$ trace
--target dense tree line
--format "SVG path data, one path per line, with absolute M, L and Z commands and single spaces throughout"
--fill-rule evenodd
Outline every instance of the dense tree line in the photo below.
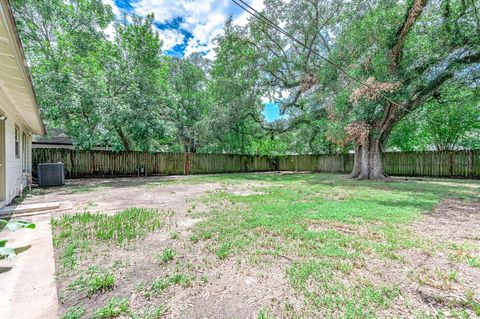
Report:
M 387 149 L 400 150 L 479 148 L 480 132 L 480 2 L 473 0 L 379 0 L 375 1 L 265 0 L 264 16 L 300 41 L 301 45 L 258 17 L 252 17 L 246 26 L 236 26 L 231 18 L 226 23 L 223 35 L 216 39 L 216 59 L 210 62 L 198 54 L 181 59 L 163 55 L 161 41 L 153 26 L 153 16 L 128 16 L 115 20 L 111 8 L 99 0 L 47 1 L 17 0 L 12 3 L 31 69 L 40 105 L 48 125 L 64 128 L 79 148 L 88 148 L 98 144 L 107 144 L 118 150 L 164 150 L 194 152 L 221 152 L 266 154 L 355 152 L 356 158 L 353 178 L 384 178 L 381 152 Z M 262 114 L 265 99 L 277 102 L 284 117 L 273 122 L 266 122 Z M 115 32 L 107 33 L 113 24 Z

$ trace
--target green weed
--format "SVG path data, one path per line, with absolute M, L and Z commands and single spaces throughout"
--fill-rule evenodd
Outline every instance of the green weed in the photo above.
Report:
M 78 319 L 82 318 L 85 313 L 85 309 L 84 306 L 78 305 L 80 306 L 75 306 L 68 308 L 67 312 L 60 317 L 62 319 Z
M 145 291 L 145 295 L 148 299 L 152 296 L 158 296 L 164 290 L 170 286 L 175 285 L 190 286 L 193 280 L 192 276 L 188 276 L 183 274 L 175 274 L 163 278 L 159 278 L 152 282 L 149 287 Z
M 162 263 L 166 263 L 174 259 L 175 255 L 175 253 L 173 249 L 167 248 L 162 253 L 159 258 L 161 262 Z
M 89 298 L 98 293 L 103 293 L 105 292 L 113 289 L 115 285 L 115 280 L 114 275 L 110 273 L 105 273 L 107 274 L 102 274 L 97 276 L 93 276 L 88 282 L 87 284 L 88 288 L 88 292 L 87 293 Z
M 232 247 L 231 243 L 227 242 L 228 243 L 222 243 L 216 253 L 217 257 L 221 259 L 225 259 L 229 256 L 231 247 Z
M 97 309 L 93 315 L 92 319 L 108 319 L 115 318 L 121 315 L 126 315 L 131 312 L 128 303 L 128 299 L 124 298 L 112 297 L 108 304 L 101 308 Z
M 51 222 L 53 230 L 53 241 L 54 245 L 59 251 L 63 268 L 72 269 L 78 264 L 78 253 L 87 253 L 91 251 L 91 247 L 96 241 L 105 242 L 109 244 L 122 245 L 143 237 L 162 226 L 162 222 L 163 214 L 155 210 L 142 209 L 138 208 L 131 208 L 113 215 L 86 212 L 69 215 L 64 215 L 59 218 L 53 218 Z
M 144 309 L 139 313 L 137 314 L 135 318 L 142 319 L 160 319 L 163 315 L 165 312 L 165 307 L 163 306 L 159 306 L 157 307 L 153 307 L 145 309 Z

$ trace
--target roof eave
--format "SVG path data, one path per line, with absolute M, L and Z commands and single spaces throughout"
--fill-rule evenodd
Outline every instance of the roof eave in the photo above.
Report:
M 0 0 L 1 5 L 4 7 L 4 11 L 6 15 L 7 21 L 6 21 L 8 26 L 11 30 L 14 47 L 17 55 L 20 60 L 20 65 L 24 74 L 31 97 L 33 101 L 33 106 L 37 119 L 39 125 L 40 131 L 34 131 L 33 133 L 43 136 L 46 134 L 45 126 L 42 120 L 39 107 L 38 107 L 36 95 L 30 74 L 30 72 L 25 56 L 24 52 L 23 47 L 20 40 L 13 13 L 9 0 Z

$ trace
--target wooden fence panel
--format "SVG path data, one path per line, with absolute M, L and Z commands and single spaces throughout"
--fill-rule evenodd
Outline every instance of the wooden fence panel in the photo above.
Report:
M 184 170 L 192 174 L 238 172 L 272 171 L 277 169 L 283 171 L 311 171 L 341 173 L 349 173 L 352 169 L 354 161 L 354 154 L 328 155 L 324 154 L 316 155 L 293 155 L 274 157 L 225 154 L 191 154 L 187 156 L 183 153 L 118 152 L 108 151 L 81 151 L 58 148 L 33 148 L 32 153 L 32 163 L 35 171 L 37 163 L 48 163 L 60 162 L 64 163 L 66 177 L 107 176 L 125 176 L 134 175 L 138 166 L 145 166 L 149 175 L 161 175 L 184 174 Z M 480 178 L 480 150 L 466 151 L 391 152 L 383 154 L 385 172 L 390 175 L 409 176 L 460 177 Z

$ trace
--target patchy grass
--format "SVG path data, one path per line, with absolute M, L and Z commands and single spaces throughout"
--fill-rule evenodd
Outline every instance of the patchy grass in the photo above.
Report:
M 250 307 L 247 317 L 268 318 L 309 318 L 314 317 L 337 318 L 378 318 L 399 317 L 426 318 L 443 317 L 464 318 L 479 315 L 478 283 L 468 274 L 477 274 L 480 264 L 478 234 L 469 235 L 469 241 L 440 241 L 415 228 L 442 199 L 455 198 L 466 204 L 479 199 L 480 183 L 475 181 L 431 179 L 399 180 L 392 182 L 353 181 L 339 175 L 323 174 L 223 174 L 203 176 L 190 176 L 167 183 L 194 184 L 216 183 L 216 190 L 195 201 L 185 198 L 192 206 L 181 213 L 132 208 L 113 215 L 82 213 L 65 216 L 52 220 L 54 242 L 61 286 L 59 290 L 66 318 L 112 318 L 116 316 L 151 319 L 180 313 L 185 316 L 222 317 L 221 309 Z M 182 218 L 190 219 L 200 217 L 196 223 L 180 223 Z M 153 182 L 144 188 L 164 186 Z M 71 307 L 81 300 L 79 308 Z
M 371 258 L 403 264 L 407 262 L 402 252 L 414 250 L 426 255 L 438 252 L 440 248 L 410 229 L 408 225 L 422 218 L 423 213 L 431 210 L 444 198 L 478 199 L 480 184 L 458 180 L 440 180 L 380 182 L 350 180 L 337 175 L 304 174 L 300 175 L 250 174 L 234 174 L 204 177 L 209 180 L 223 183 L 254 182 L 260 185 L 252 188 L 258 191 L 250 195 L 237 195 L 227 190 L 210 194 L 202 200 L 206 203 L 227 203 L 231 205 L 213 205 L 213 209 L 204 214 L 198 214 L 205 220 L 196 226 L 192 239 L 193 243 L 206 240 L 219 259 L 246 258 L 254 263 L 268 262 L 271 257 L 282 257 L 295 262 L 287 268 L 287 275 L 291 284 L 297 292 L 303 295 L 313 312 L 321 311 L 326 317 L 372 318 L 387 310 L 400 293 L 399 283 L 379 283 L 367 277 L 363 278 L 359 276 Z M 462 246 L 463 251 L 453 257 L 473 267 L 477 267 L 478 259 L 471 254 L 476 250 Z M 450 272 L 444 280 L 448 283 L 454 281 L 457 274 Z
M 152 282 L 144 292 L 145 296 L 148 298 L 159 295 L 167 288 L 173 285 L 181 285 L 186 287 L 191 285 L 194 278 L 185 274 L 177 273 L 178 274 L 171 275 L 163 278 L 159 278 Z
M 131 208 L 114 215 L 87 212 L 70 215 L 65 215 L 51 221 L 54 232 L 53 242 L 55 247 L 61 251 L 60 257 L 63 268 L 72 269 L 77 265 L 79 254 L 92 252 L 92 247 L 98 242 L 112 243 L 118 245 L 127 245 L 136 239 L 144 237 L 151 232 L 161 227 L 162 214 L 155 210 L 151 210 L 136 208 Z
M 118 317 L 122 315 L 127 315 L 131 313 L 130 308 L 128 304 L 128 299 L 124 298 L 112 297 L 112 299 L 103 307 L 96 310 L 92 318 L 95 319 L 107 319 L 114 318 Z
M 93 277 L 87 282 L 88 288 L 88 296 L 89 298 L 98 293 L 102 293 L 113 289 L 115 285 L 115 279 L 113 274 L 109 273 L 105 273 L 105 274 L 98 275 Z
M 85 272 L 81 271 L 79 276 L 74 280 L 70 282 L 69 287 L 70 290 L 75 291 L 79 293 L 85 293 L 88 299 L 97 294 L 101 294 L 114 289 L 115 285 L 115 278 L 113 273 L 102 271 L 98 268 L 94 266 L 90 266 Z
M 60 317 L 62 319 L 78 319 L 82 318 L 85 313 L 85 309 L 84 306 L 73 306 L 68 309 L 67 312 Z
M 175 253 L 173 249 L 169 248 L 166 248 L 159 257 L 160 262 L 165 264 L 166 263 L 173 260 L 175 256 Z
M 61 232 L 54 238 L 54 243 L 58 245 L 62 244 L 67 237 L 70 242 L 73 239 L 84 239 L 99 240 L 109 242 L 115 242 L 119 244 L 142 237 L 161 226 L 161 215 L 155 210 L 151 210 L 136 208 L 129 208 L 122 212 L 112 215 L 86 212 L 72 215 L 65 215 L 58 219 L 53 219 L 51 226 L 61 228 Z

